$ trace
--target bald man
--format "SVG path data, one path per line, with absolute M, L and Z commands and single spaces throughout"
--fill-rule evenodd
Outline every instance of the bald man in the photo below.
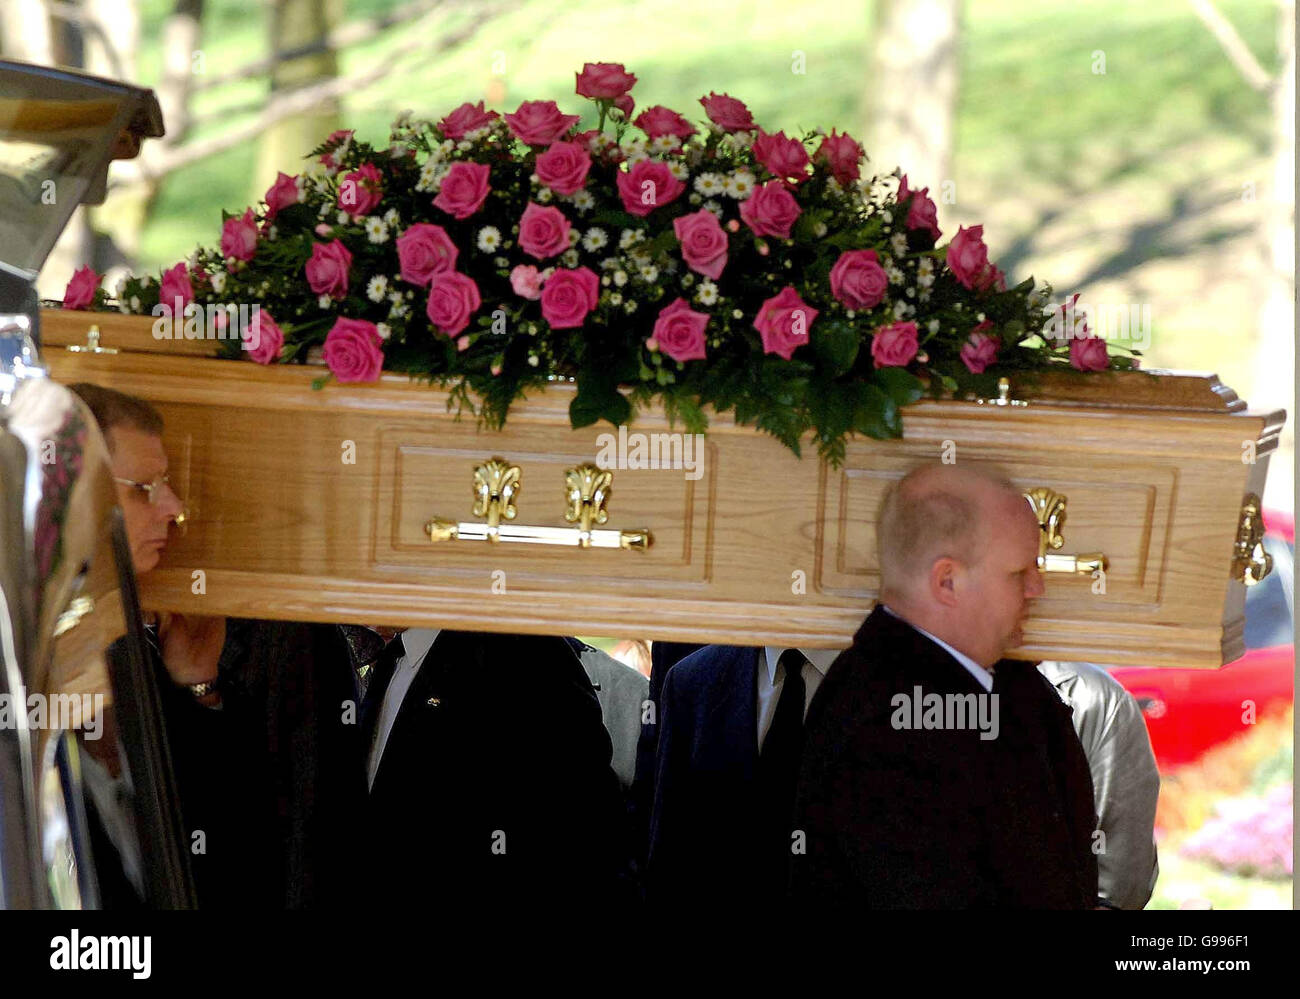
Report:
M 1067 707 L 1032 665 L 1002 658 L 1020 643 L 1032 600 L 1045 589 L 1036 564 L 1039 528 L 1025 499 L 1007 480 L 974 468 L 934 464 L 910 471 L 887 495 L 876 527 L 882 578 L 880 602 L 831 669 L 807 720 L 795 814 L 791 886 L 796 899 L 842 902 L 870 908 L 1094 908 L 1097 904 L 1097 863 L 1092 847 L 1095 824 L 1090 773 Z

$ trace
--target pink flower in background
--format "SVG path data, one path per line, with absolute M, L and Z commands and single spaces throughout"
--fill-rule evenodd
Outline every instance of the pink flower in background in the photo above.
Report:
M 341 241 L 336 239 L 328 243 L 314 243 L 310 258 L 304 267 L 309 286 L 316 295 L 327 295 L 335 299 L 341 299 L 346 296 L 349 285 L 349 270 L 352 263 L 352 255 Z
M 877 255 L 873 249 L 845 251 L 837 260 L 830 273 L 830 282 L 832 293 L 847 309 L 864 310 L 873 308 L 883 300 L 888 287 L 888 276 L 879 263 Z
M 171 309 L 177 309 L 176 303 L 179 300 L 181 310 L 192 301 L 194 296 L 193 287 L 186 263 L 181 262 L 163 273 L 160 288 L 160 303 Z
M 560 210 L 552 206 L 542 206 L 529 201 L 520 221 L 519 246 L 524 252 L 540 260 L 557 255 L 569 248 L 570 223 Z
M 578 141 L 554 143 L 536 157 L 535 170 L 541 183 L 558 193 L 567 195 L 575 193 L 584 186 L 591 164 L 591 158 L 584 144 Z
M 936 241 L 942 235 L 937 223 L 937 207 L 933 201 L 928 195 L 928 188 L 924 188 L 911 194 L 911 200 L 906 220 L 906 224 L 909 229 L 926 229 Z
M 253 258 L 258 240 L 258 230 L 251 207 L 240 217 L 233 217 L 224 221 L 220 245 L 224 256 L 238 260 L 247 261 Z
M 380 338 L 376 326 L 368 321 L 338 318 L 327 335 L 323 347 L 323 357 L 330 370 L 338 381 L 344 383 L 378 381 L 381 372 L 383 359 Z
M 789 238 L 792 226 L 802 212 L 798 203 L 780 180 L 773 180 L 755 189 L 749 198 L 740 204 L 740 216 L 755 235 Z
M 465 219 L 476 213 L 482 206 L 490 190 L 489 179 L 490 165 L 463 161 L 452 164 L 442 181 L 434 205 L 459 220 Z
M 625 172 L 619 171 L 616 175 L 616 184 L 625 209 L 631 214 L 640 217 L 645 217 L 657 207 L 670 203 L 680 196 L 685 189 L 684 183 L 672 175 L 665 163 L 642 159 Z
M 728 239 L 715 214 L 705 208 L 694 213 L 674 219 L 674 231 L 680 243 L 683 259 L 691 269 L 714 280 L 720 276 L 727 263 Z
M 346 175 L 339 186 L 338 207 L 347 212 L 354 218 L 369 215 L 382 199 L 382 174 L 372 163 L 365 163 L 357 170 Z
M 947 266 L 959 282 L 968 289 L 979 290 L 986 286 L 991 276 L 987 254 L 987 248 L 982 240 L 983 230 L 982 224 L 967 228 L 962 225 L 947 247 L 946 254 Z
M 281 356 L 284 339 L 283 332 L 267 310 L 259 307 L 255 312 L 249 328 L 242 333 L 250 360 L 264 365 L 273 363 Z
M 744 103 L 725 94 L 710 92 L 708 96 L 700 98 L 700 102 L 704 108 L 709 119 L 725 131 L 732 132 L 751 130 L 756 127 L 752 114 Z
M 89 266 L 83 266 L 74 272 L 66 287 L 63 299 L 63 308 L 71 310 L 82 310 L 87 309 L 93 304 L 95 293 L 99 286 L 102 276 Z
M 354 130 L 335 130 L 326 138 L 326 144 L 333 146 L 332 150 L 321 155 L 319 161 L 332 171 L 338 166 L 335 155 L 341 147 L 347 145 L 351 140 L 354 134 Z
M 613 100 L 613 106 L 622 112 L 625 118 L 630 117 L 636 103 L 630 94 L 625 94 L 618 97 Z
M 1106 370 L 1109 366 L 1108 352 L 1105 341 L 1098 337 L 1073 337 L 1069 342 L 1070 365 L 1081 371 L 1090 372 Z
M 529 145 L 546 145 L 559 139 L 580 120 L 580 116 L 562 114 L 556 101 L 524 101 L 515 113 L 505 115 L 505 120 L 514 136 Z
M 266 191 L 265 200 L 268 209 L 266 214 L 267 220 L 274 220 L 278 212 L 300 202 L 300 194 L 297 184 L 297 177 L 288 175 L 283 172 L 278 172 L 276 182 Z
M 918 353 L 918 329 L 914 322 L 906 321 L 878 327 L 872 340 L 871 351 L 875 368 L 891 366 L 906 366 Z
M 776 354 L 789 361 L 795 349 L 809 342 L 810 329 L 819 311 L 803 302 L 793 286 L 788 285 L 775 296 L 769 298 L 763 302 L 753 322 L 754 327 L 759 331 L 765 353 Z
M 975 374 L 982 374 L 995 360 L 1000 342 L 991 332 L 994 324 L 986 319 L 972 329 L 967 343 L 961 347 L 959 355 L 968 370 Z
M 661 311 L 654 324 L 652 337 L 646 344 L 652 350 L 657 349 L 676 361 L 685 361 L 706 358 L 706 343 L 705 332 L 709 318 L 708 314 L 692 310 L 683 298 L 679 297 Z
M 459 251 L 442 226 L 428 223 L 416 223 L 407 228 L 396 240 L 401 277 L 409 283 L 423 287 L 428 286 L 436 273 L 454 269 Z
M 665 135 L 672 135 L 684 140 L 695 133 L 696 129 L 679 113 L 663 106 L 657 105 L 645 110 L 632 122 L 652 139 Z
M 431 323 L 443 333 L 454 339 L 464 330 L 473 314 L 481 305 L 481 297 L 476 284 L 472 278 L 453 270 L 445 270 L 434 275 L 426 310 Z
M 603 99 L 617 98 L 626 94 L 637 81 L 637 77 L 627 71 L 622 63 L 587 62 L 580 73 L 575 73 L 576 81 L 575 92 L 580 96 L 595 99 Z
M 814 156 L 814 160 L 825 162 L 836 180 L 846 186 L 858 180 L 860 176 L 859 164 L 864 157 L 864 152 L 860 144 L 846 134 L 837 135 L 834 128 L 830 135 L 824 137 Z
M 586 266 L 576 269 L 560 269 L 554 272 L 546 282 L 541 294 L 541 305 L 543 317 L 553 329 L 582 327 L 588 314 L 596 308 L 599 292 L 599 278 Z
M 460 141 L 467 133 L 488 125 L 500 116 L 494 111 L 486 111 L 483 100 L 473 104 L 466 102 L 444 117 L 438 124 L 444 138 Z
M 515 266 L 510 274 L 511 285 L 516 294 L 528 300 L 537 300 L 541 298 L 542 281 L 541 274 L 536 266 L 523 264 Z
M 800 140 L 787 137 L 783 131 L 770 135 L 760 128 L 752 146 L 754 157 L 775 177 L 797 184 L 803 183 L 807 178 L 807 170 L 810 160 L 806 149 Z

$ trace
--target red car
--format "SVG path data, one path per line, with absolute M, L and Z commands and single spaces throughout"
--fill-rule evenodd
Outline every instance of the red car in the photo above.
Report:
M 1282 710 L 1293 701 L 1294 673 L 1293 573 L 1294 517 L 1290 514 L 1265 512 L 1265 547 L 1275 560 L 1272 574 L 1246 591 L 1245 656 L 1217 670 L 1120 667 L 1111 668 L 1111 674 L 1134 695 L 1143 711 L 1159 770 L 1163 773 L 1199 758 L 1205 751 L 1246 731 L 1245 702 L 1253 700 L 1255 719 Z

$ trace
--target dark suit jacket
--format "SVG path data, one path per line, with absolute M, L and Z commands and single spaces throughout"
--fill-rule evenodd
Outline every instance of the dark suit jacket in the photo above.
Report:
M 655 904 L 669 904 L 688 900 L 738 902 L 767 890 L 760 875 L 768 860 L 760 834 L 761 816 L 758 777 L 756 683 L 761 648 L 708 645 L 669 669 L 658 700 L 658 740 L 646 879 L 646 897 Z
M 440 631 L 395 717 L 369 797 L 368 857 L 361 874 L 375 903 L 389 905 L 431 900 L 477 905 L 516 901 L 606 902 L 625 899 L 627 839 L 620 787 L 610 764 L 612 749 L 597 699 L 580 661 L 562 638 Z M 362 715 L 362 743 L 368 749 L 394 665 L 386 656 L 369 683 Z
M 807 853 L 792 860 L 792 891 L 799 902 L 838 901 L 871 908 L 1092 908 L 1097 899 L 1097 863 L 1090 847 L 1095 822 L 1090 774 L 1067 707 L 1032 664 L 1005 660 L 995 665 L 1000 729 L 997 738 L 983 741 L 977 728 L 896 729 L 894 695 L 935 694 L 985 694 L 984 688 L 945 650 L 904 622 L 877 607 L 830 671 L 809 713 L 794 824 L 807 835 Z

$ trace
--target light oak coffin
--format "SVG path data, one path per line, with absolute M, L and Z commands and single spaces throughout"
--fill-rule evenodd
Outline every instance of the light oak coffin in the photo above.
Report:
M 567 416 L 573 387 L 560 384 L 512 408 L 505 431 L 482 430 L 447 413 L 447 393 L 391 374 L 375 385 L 310 387 L 322 369 L 198 358 L 212 343 L 153 340 L 148 319 L 46 311 L 44 357 L 58 381 L 101 383 L 152 400 L 165 416 L 173 483 L 193 509 L 186 535 L 175 538 L 142 590 L 146 606 L 176 611 L 287 619 L 821 647 L 845 647 L 871 607 L 878 586 L 873 523 L 884 489 L 911 467 L 929 460 L 996 462 L 1027 492 L 1040 486 L 1068 498 L 1055 563 L 1073 554 L 1104 554 L 1106 574 L 1051 572 L 1016 656 L 1169 666 L 1216 666 L 1242 655 L 1244 582 L 1254 539 L 1237 542 L 1245 497 L 1259 495 L 1284 413 L 1254 414 L 1213 376 L 1122 374 L 1046 377 L 1020 407 L 926 400 L 906 409 L 902 441 L 853 440 L 841 469 L 796 456 L 767 435 L 714 415 L 697 480 L 680 469 L 614 469 L 603 530 L 649 532 L 647 551 L 430 539 L 430 521 L 483 522 L 474 512 L 474 469 L 496 456 L 520 470 L 514 527 L 573 528 L 566 520 L 565 471 L 596 459 L 607 424 L 573 431 Z M 63 346 L 83 343 L 92 321 L 119 354 L 69 353 Z M 669 433 L 661 411 L 640 414 L 630 433 Z M 344 463 L 348 441 L 355 447 L 355 464 Z

